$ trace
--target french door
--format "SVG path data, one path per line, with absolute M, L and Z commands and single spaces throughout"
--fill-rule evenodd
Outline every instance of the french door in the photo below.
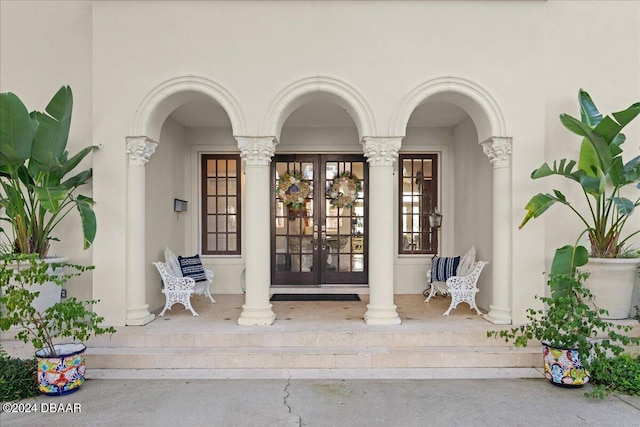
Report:
M 275 155 L 271 166 L 272 187 L 271 256 L 272 285 L 312 286 L 346 284 L 368 284 L 367 269 L 367 205 L 368 169 L 364 156 L 360 155 Z M 299 208 L 292 208 L 279 199 L 277 194 L 278 180 L 286 174 L 293 175 L 298 173 L 310 184 L 311 191 Z M 356 199 L 351 207 L 340 207 L 340 203 L 334 202 L 329 194 L 334 185 L 334 180 L 346 174 L 355 176 L 361 182 L 361 190 L 357 192 Z

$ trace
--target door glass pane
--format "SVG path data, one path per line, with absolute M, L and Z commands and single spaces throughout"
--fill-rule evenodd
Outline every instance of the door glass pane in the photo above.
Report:
M 341 217 L 339 220 L 339 234 L 342 235 L 350 235 L 352 231 L 351 221 L 351 217 Z M 351 210 L 346 210 L 349 211 Z
M 352 271 L 355 272 L 363 272 L 364 270 L 364 255 L 354 255 L 356 254 L 352 255 Z
M 338 173 L 338 163 L 336 162 L 326 162 L 325 165 L 326 169 L 325 171 L 326 179 L 329 180 L 333 180 Z
M 364 176 L 364 170 L 363 172 L 364 164 L 360 162 L 354 162 L 356 163 L 352 163 L 352 173 L 357 177 L 362 180 Z
M 276 239 L 276 252 L 279 253 L 283 253 L 287 252 L 286 247 L 287 238 L 284 236 L 277 236 Z
M 340 254 L 339 267 L 339 271 L 344 272 L 349 272 L 351 269 L 351 256 L 347 254 L 342 254 L 341 256 Z
M 309 272 L 313 271 L 313 255 L 303 255 L 302 258 L 302 262 L 301 271 L 305 272 Z
M 291 258 L 291 271 L 294 272 L 300 272 L 301 270 L 300 255 L 296 253 L 292 253 L 290 254 Z

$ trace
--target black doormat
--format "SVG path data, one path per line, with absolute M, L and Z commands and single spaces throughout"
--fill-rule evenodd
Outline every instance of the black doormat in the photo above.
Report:
M 279 293 L 277 294 L 273 294 L 270 301 L 361 301 L 359 295 L 355 294 L 287 294 Z

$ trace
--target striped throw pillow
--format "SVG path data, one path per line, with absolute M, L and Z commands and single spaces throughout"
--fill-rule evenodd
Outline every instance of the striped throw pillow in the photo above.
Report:
M 454 257 L 442 257 L 434 256 L 432 259 L 432 281 L 444 282 L 450 277 L 455 276 L 460 262 L 460 256 Z
M 207 279 L 203 266 L 200 259 L 199 255 L 195 255 L 190 257 L 185 257 L 179 256 L 178 259 L 183 276 L 184 277 L 190 277 L 197 282 L 202 281 L 206 281 Z

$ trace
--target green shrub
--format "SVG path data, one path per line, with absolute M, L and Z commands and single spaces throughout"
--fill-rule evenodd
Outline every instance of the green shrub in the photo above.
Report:
M 597 398 L 606 393 L 614 391 L 633 396 L 640 396 L 640 356 L 633 356 L 627 353 L 615 357 L 603 358 L 596 358 L 592 363 L 590 369 L 591 381 L 596 387 L 592 393 L 587 393 L 588 396 Z
M 4 351 L 0 351 L 0 401 L 5 402 L 13 401 L 33 397 L 38 395 L 37 382 L 37 364 L 36 359 L 30 359 L 24 360 L 22 359 L 9 357 Z

